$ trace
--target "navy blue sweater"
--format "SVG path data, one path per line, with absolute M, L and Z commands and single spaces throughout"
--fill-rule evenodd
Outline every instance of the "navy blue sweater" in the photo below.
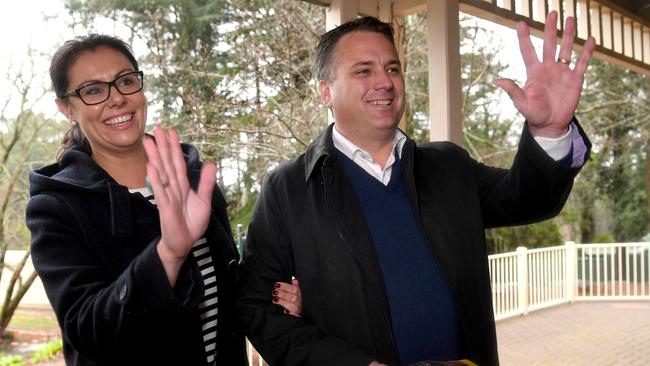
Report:
M 459 355 L 459 330 L 458 319 L 451 294 L 415 218 L 406 194 L 404 180 L 398 158 L 393 166 L 390 181 L 387 186 L 373 177 L 342 153 L 338 152 L 345 171 L 353 186 L 364 213 L 373 239 L 384 281 L 389 303 L 393 333 L 402 365 L 406 365 L 425 360 L 446 360 L 457 359 Z

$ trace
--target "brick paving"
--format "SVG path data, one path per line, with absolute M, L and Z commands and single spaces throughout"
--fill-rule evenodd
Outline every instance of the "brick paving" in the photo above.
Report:
M 647 302 L 581 302 L 557 306 L 529 313 L 527 316 L 507 319 L 497 322 L 497 333 L 501 366 L 568 365 L 574 366 L 583 365 L 650 365 L 650 301 Z

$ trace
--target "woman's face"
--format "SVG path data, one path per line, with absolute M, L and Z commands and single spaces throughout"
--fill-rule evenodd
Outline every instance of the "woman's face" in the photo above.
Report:
M 76 121 L 89 141 L 94 156 L 118 155 L 142 148 L 142 139 L 146 123 L 147 106 L 143 91 L 128 95 L 122 95 L 115 86 L 111 86 L 109 98 L 105 101 L 94 105 L 86 105 L 78 96 L 71 96 L 63 100 L 57 98 L 57 105 L 62 113 L 71 121 Z M 73 90 L 96 81 L 111 82 L 122 75 L 135 71 L 134 67 L 122 53 L 112 48 L 105 46 L 100 46 L 94 50 L 84 51 L 78 54 L 74 62 L 68 71 L 69 84 L 66 91 Z

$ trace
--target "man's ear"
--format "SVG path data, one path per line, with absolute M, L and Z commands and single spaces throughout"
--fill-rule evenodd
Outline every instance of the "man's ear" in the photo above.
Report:
M 64 100 L 60 98 L 56 98 L 56 100 L 55 101 L 59 112 L 65 116 L 70 122 L 74 119 L 73 116 L 72 111 L 69 104 Z
M 324 106 L 330 108 L 332 107 L 332 103 L 330 91 L 329 83 L 321 80 L 320 83 L 320 88 L 321 100 Z

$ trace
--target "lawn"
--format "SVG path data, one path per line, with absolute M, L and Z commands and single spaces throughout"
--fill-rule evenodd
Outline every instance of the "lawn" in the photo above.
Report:
M 0 366 L 47 365 L 64 365 L 61 352 L 61 338 L 33 338 L 35 334 L 46 333 L 52 335 L 60 335 L 60 330 L 56 318 L 51 308 L 40 306 L 28 307 L 22 306 L 14 314 L 7 329 L 11 335 L 0 339 Z
M 50 308 L 44 308 L 40 307 L 36 308 L 28 307 L 22 307 L 17 309 L 9 324 L 8 329 L 13 330 L 19 330 L 33 332 L 60 333 L 59 327 L 55 316 L 53 312 Z

